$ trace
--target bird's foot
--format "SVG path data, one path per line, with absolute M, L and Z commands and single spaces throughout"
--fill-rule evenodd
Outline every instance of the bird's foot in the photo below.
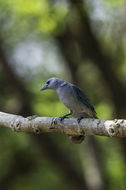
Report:
M 81 116 L 78 118 L 77 117 L 77 122 L 80 123 L 80 121 L 85 117 Z
M 59 117 L 60 119 L 60 121 L 62 121 L 66 118 L 68 117 L 65 116 Z

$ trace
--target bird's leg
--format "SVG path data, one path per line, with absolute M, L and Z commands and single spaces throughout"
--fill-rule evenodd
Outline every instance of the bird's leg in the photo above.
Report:
M 85 117 L 82 115 L 79 116 L 81 117 L 77 118 L 77 122 L 80 123 L 80 121 Z
M 69 113 L 64 115 L 65 116 L 60 117 L 60 119 L 61 121 L 65 119 L 66 118 L 68 118 L 66 117 L 72 114 L 72 110 L 71 109 Z

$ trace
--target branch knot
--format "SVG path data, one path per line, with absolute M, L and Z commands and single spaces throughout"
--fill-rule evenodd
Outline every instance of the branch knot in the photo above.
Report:
M 21 123 L 18 119 L 14 121 L 11 121 L 10 126 L 12 130 L 17 132 L 20 131 L 21 127 Z

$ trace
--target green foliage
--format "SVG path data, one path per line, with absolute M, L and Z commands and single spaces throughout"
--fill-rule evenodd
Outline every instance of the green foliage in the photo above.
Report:
M 54 5 L 45 0 L 38 0 L 36 1 L 30 0 L 24 1 L 26 0 L 16 0 L 10 1 L 12 0 L 9 0 L 5 1 L 0 1 L 1 7 L 0 6 L 0 11 L 3 15 L 3 10 L 6 12 L 4 13 L 7 20 L 8 13 L 9 14 L 11 14 L 11 17 L 8 18 L 8 20 L 11 19 L 12 24 L 9 26 L 14 27 L 9 29 L 15 30 L 18 30 L 17 25 L 20 26 L 23 24 L 23 28 L 21 29 L 22 31 L 24 30 L 28 32 L 30 32 L 27 30 L 31 29 L 38 33 L 43 33 L 47 35 L 53 33 L 60 31 L 62 31 L 63 27 L 63 22 L 67 12 L 67 9 L 59 3 L 55 3 Z
M 108 5 L 115 8 L 119 8 L 125 5 L 125 0 L 115 1 L 117 0 L 104 0 L 102 1 L 106 4 L 104 5 Z
M 99 103 L 101 104 L 97 105 L 96 110 L 98 114 L 98 118 L 103 119 L 107 119 L 105 120 L 110 119 L 112 118 L 113 108 L 112 110 L 112 105 L 110 105 L 106 103 Z

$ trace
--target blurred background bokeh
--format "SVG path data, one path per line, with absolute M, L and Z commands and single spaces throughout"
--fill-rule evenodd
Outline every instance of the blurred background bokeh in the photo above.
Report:
M 125 0 L 59 0 L 0 0 L 0 100 L 0 111 L 28 116 L 32 115 L 47 116 L 61 116 L 68 112 L 64 105 L 59 101 L 55 92 L 51 91 L 40 92 L 41 87 L 47 79 L 54 76 L 64 79 L 81 87 L 88 96 L 95 108 L 100 119 L 126 118 L 126 18 L 126 4 Z M 11 130 L 0 127 L 0 190 L 40 190 L 44 189 L 49 190 L 116 190 L 126 190 L 126 139 L 99 137 L 87 137 L 85 141 L 80 145 L 76 145 L 69 141 L 65 135 L 61 134 L 50 134 L 34 135 L 12 132 Z

